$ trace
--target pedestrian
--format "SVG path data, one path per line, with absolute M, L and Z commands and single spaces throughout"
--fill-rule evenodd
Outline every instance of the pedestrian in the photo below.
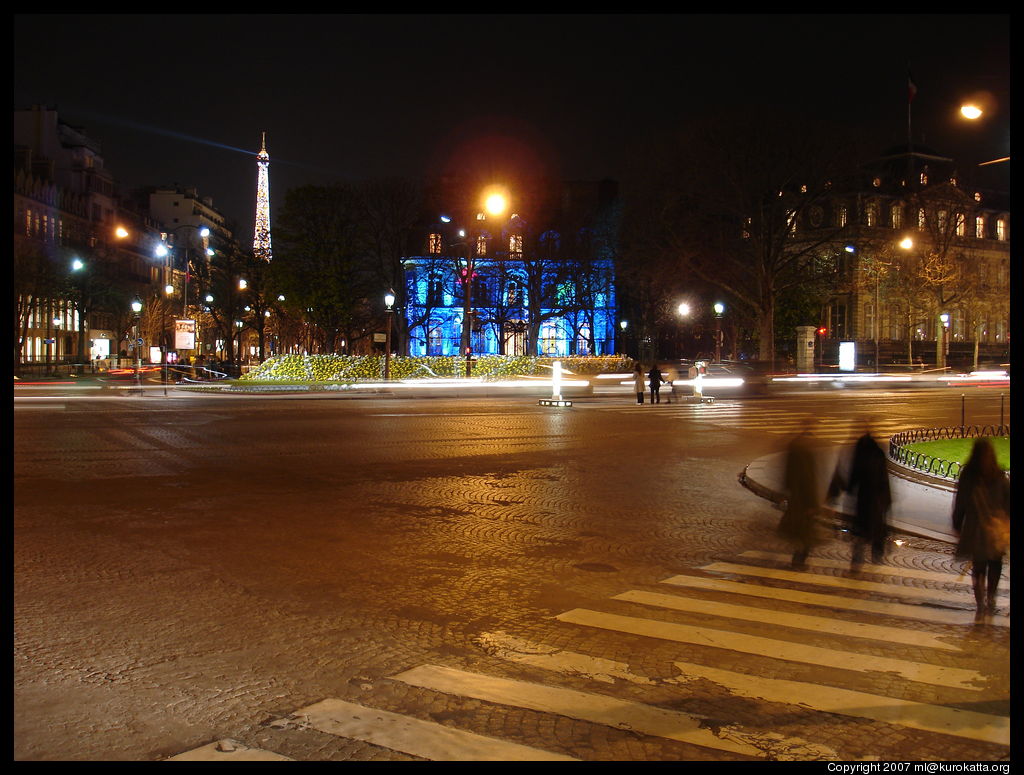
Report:
M 891 505 L 891 492 L 886 455 L 873 436 L 869 425 L 865 423 L 865 431 L 855 444 L 852 461 L 844 489 L 855 496 L 855 508 L 851 526 L 854 542 L 851 561 L 851 571 L 859 571 L 862 564 L 865 545 L 871 545 L 872 563 L 879 564 L 884 560 L 885 545 L 889 530 L 888 515 Z
M 786 455 L 784 475 L 784 486 L 786 493 L 786 507 L 777 529 L 777 534 L 793 546 L 792 567 L 796 569 L 806 569 L 806 559 L 811 549 L 823 541 L 816 521 L 820 511 L 821 494 L 819 488 L 811 433 L 814 419 L 807 419 L 802 430 L 789 444 Z
M 675 382 L 678 377 L 678 372 L 673 368 L 667 368 L 665 376 L 667 377 L 666 384 L 667 403 L 674 403 L 676 394 L 675 386 Z
M 953 505 L 952 518 L 953 526 L 959 536 L 955 556 L 959 559 L 970 561 L 973 586 L 977 609 L 975 621 L 979 621 L 987 614 L 994 613 L 996 593 L 1002 569 L 1004 555 L 1009 548 L 1010 492 L 1008 479 L 998 465 L 993 446 L 987 438 L 979 438 L 975 442 L 969 459 L 961 470 Z
M 648 375 L 651 394 L 651 404 L 660 403 L 660 387 L 664 380 L 662 373 L 658 367 L 657 363 L 654 363 Z
M 637 404 L 644 404 L 644 394 L 646 389 L 645 384 L 645 379 L 641 364 L 637 361 L 634 371 L 633 377 L 637 400 Z

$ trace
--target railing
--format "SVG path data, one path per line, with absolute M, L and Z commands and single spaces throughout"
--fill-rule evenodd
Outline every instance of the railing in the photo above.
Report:
M 889 458 L 904 466 L 938 477 L 955 481 L 960 477 L 961 463 L 957 461 L 947 461 L 936 456 L 908 449 L 906 445 L 918 442 L 949 439 L 1006 436 L 1010 435 L 1010 425 L 975 425 L 971 426 L 951 426 L 936 428 L 913 429 L 893 434 L 889 440 Z

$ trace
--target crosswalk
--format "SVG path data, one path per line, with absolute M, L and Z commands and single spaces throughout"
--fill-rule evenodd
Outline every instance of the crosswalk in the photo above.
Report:
M 502 631 L 482 632 L 475 641 L 486 659 L 469 667 L 431 663 L 417 664 L 387 677 L 386 684 L 424 697 L 481 703 L 504 714 L 533 713 L 552 721 L 533 725 L 533 735 L 517 734 L 518 727 L 472 729 L 472 714 L 440 714 L 390 707 L 387 697 L 327 698 L 267 723 L 268 728 L 359 741 L 413 758 L 440 761 L 558 761 L 595 758 L 588 729 L 601 728 L 675 745 L 673 757 L 730 760 L 848 760 L 877 758 L 877 750 L 829 733 L 827 723 L 869 723 L 868 738 L 890 728 L 923 737 L 902 758 L 947 758 L 953 749 L 965 758 L 1008 757 L 1010 736 L 1008 666 L 980 662 L 969 638 L 974 620 L 969 579 L 952 571 L 865 564 L 856 575 L 847 572 L 848 560 L 811 557 L 805 571 L 789 570 L 787 555 L 754 549 L 662 579 L 653 589 L 623 589 L 598 606 L 565 610 L 553 617 L 557 646 Z M 287 760 L 282 752 L 225 738 L 176 755 L 171 760 Z M 610 654 L 590 653 L 609 636 L 625 640 L 630 654 L 663 654 L 665 671 L 643 670 Z M 751 721 L 751 702 L 791 709 L 777 718 L 820 720 L 770 728 Z M 727 703 L 746 703 L 749 710 L 726 723 L 705 713 L 700 698 L 710 693 Z M 1008 628 L 1009 616 L 992 616 L 989 626 Z M 1007 587 L 1000 587 L 999 611 L 1008 609 Z M 566 639 L 579 644 L 577 651 L 565 647 Z

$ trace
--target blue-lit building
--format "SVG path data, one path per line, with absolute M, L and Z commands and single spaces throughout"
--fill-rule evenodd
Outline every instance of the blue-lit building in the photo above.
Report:
M 567 218 L 544 219 L 546 229 L 534 232 L 525 218 L 515 213 L 492 216 L 477 212 L 465 226 L 446 218 L 427 227 L 422 252 L 404 259 L 405 291 L 404 313 L 409 355 L 464 355 L 467 345 L 473 354 L 538 355 L 606 355 L 615 353 L 617 316 L 614 264 L 617 208 L 606 200 L 601 208 L 595 205 L 569 228 L 563 225 Z M 578 189 L 588 186 L 596 191 L 599 184 L 575 184 Z

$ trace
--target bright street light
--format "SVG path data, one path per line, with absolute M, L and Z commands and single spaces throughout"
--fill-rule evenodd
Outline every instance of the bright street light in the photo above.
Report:
M 960 109 L 961 115 L 970 120 L 974 120 L 979 118 L 983 112 L 979 107 L 973 104 L 965 104 Z
M 683 302 L 678 305 L 678 313 L 682 316 L 688 316 L 690 313 L 690 307 L 688 303 Z

